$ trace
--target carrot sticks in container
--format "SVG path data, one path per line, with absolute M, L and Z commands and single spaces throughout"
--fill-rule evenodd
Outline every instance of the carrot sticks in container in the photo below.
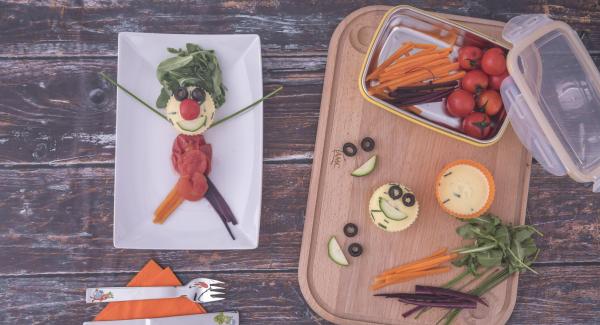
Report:
M 465 74 L 464 71 L 460 71 L 460 66 L 449 57 L 453 48 L 439 48 L 435 45 L 406 42 L 368 75 L 366 79 L 368 83 L 368 92 L 372 95 L 386 101 L 395 100 L 391 101 L 401 106 L 412 105 L 440 100 L 447 95 L 447 88 L 439 92 L 435 85 L 456 81 L 454 88 Z M 417 86 L 428 86 L 422 95 L 432 92 L 432 96 L 423 96 L 418 100 L 402 100 L 391 95 L 406 87 L 414 87 Z

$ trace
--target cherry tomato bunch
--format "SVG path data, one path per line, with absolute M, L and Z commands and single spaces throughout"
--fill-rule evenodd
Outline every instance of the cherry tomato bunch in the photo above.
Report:
M 466 46 L 459 49 L 458 62 L 460 66 L 466 73 L 460 82 L 460 87 L 453 91 L 446 99 L 446 110 L 451 116 L 463 118 L 462 125 L 462 131 L 468 135 L 480 139 L 485 139 L 491 134 L 494 126 L 504 116 L 502 99 L 499 92 L 502 81 L 508 76 L 505 50 L 495 47 L 484 50 L 474 46 Z

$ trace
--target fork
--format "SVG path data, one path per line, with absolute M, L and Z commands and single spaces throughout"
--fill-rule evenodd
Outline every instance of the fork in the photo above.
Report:
M 216 280 L 204 278 L 197 278 L 192 280 L 187 284 L 183 286 L 144 287 L 120 287 L 86 288 L 86 303 L 112 302 L 119 301 L 141 300 L 171 298 L 183 296 L 197 303 L 205 303 L 218 301 L 226 298 L 217 296 L 225 293 L 217 290 L 224 289 L 220 287 L 213 284 L 224 284 L 223 282 Z

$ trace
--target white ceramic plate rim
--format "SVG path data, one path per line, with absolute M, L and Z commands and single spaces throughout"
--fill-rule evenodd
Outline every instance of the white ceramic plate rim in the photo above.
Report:
M 188 231 L 187 235 L 174 233 L 172 239 L 155 240 L 146 238 L 158 235 L 153 225 L 148 226 L 124 228 L 125 222 L 135 217 L 120 215 L 119 206 L 125 198 L 121 187 L 123 182 L 123 161 L 127 160 L 118 144 L 128 140 L 121 140 L 123 136 L 123 109 L 138 109 L 133 115 L 145 110 L 137 101 L 135 107 L 122 107 L 126 104 L 132 106 L 130 97 L 121 91 L 117 91 L 115 173 L 113 242 L 116 248 L 142 249 L 179 249 L 202 250 L 239 249 L 252 249 L 258 246 L 260 224 L 262 189 L 263 123 L 262 103 L 250 112 L 227 122 L 206 133 L 207 141 L 212 143 L 224 140 L 232 141 L 226 137 L 211 137 L 211 133 L 227 133 L 239 129 L 239 125 L 252 130 L 253 145 L 251 175 L 247 175 L 249 183 L 247 196 L 236 196 L 232 197 L 223 191 L 229 182 L 223 171 L 218 171 L 219 167 L 214 167 L 210 177 L 232 208 L 240 223 L 236 226 L 230 225 L 236 236 L 236 241 L 232 241 L 227 234 L 223 225 L 205 199 L 198 202 L 184 202 L 184 204 L 195 204 L 203 211 L 213 211 L 210 226 L 214 229 L 204 235 L 212 236 L 215 232 L 219 233 L 219 240 L 198 241 L 196 234 L 190 236 L 188 227 L 179 227 L 182 232 Z M 205 47 L 214 49 L 219 57 L 226 85 L 228 85 L 227 75 L 229 75 L 229 84 L 237 84 L 233 88 L 239 88 L 239 83 L 244 81 L 244 77 L 237 78 L 239 64 L 243 66 L 247 80 L 244 91 L 238 93 L 243 99 L 237 98 L 235 90 L 227 92 L 227 101 L 217 114 L 217 119 L 236 111 L 262 96 L 262 72 L 260 46 L 259 35 L 249 34 L 216 35 L 176 34 L 133 33 L 119 33 L 118 66 L 118 82 L 131 89 L 122 75 L 136 71 L 129 71 L 123 64 L 123 43 L 132 38 L 172 40 L 177 45 L 167 44 L 172 47 L 184 47 L 187 42 L 195 43 L 201 45 L 208 43 L 215 45 Z M 248 46 L 244 51 L 236 52 L 239 59 L 235 59 L 230 67 L 231 56 L 228 50 L 229 59 L 223 60 L 219 53 L 231 46 L 239 46 L 240 41 L 246 41 Z M 220 160 L 226 164 L 230 161 L 222 159 L 236 149 L 228 150 L 214 149 L 213 165 Z M 147 124 L 166 123 L 159 118 L 155 117 L 144 123 L 143 128 L 148 128 Z M 155 83 L 154 87 L 161 88 L 155 77 L 151 80 L 145 80 L 140 83 Z M 140 97 L 153 105 L 155 98 Z M 164 50 L 164 58 L 170 56 L 166 51 L 167 45 L 161 45 Z M 186 210 L 183 205 L 178 210 Z M 238 199 L 234 197 L 243 197 L 247 199 Z M 148 221 L 153 217 L 148 214 Z M 146 224 L 146 219 L 140 219 Z M 143 62 L 145 57 L 138 60 Z M 136 53 L 125 53 L 131 55 Z

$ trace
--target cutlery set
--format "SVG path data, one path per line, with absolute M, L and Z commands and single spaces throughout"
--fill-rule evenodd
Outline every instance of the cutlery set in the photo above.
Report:
M 205 278 L 198 278 L 191 280 L 188 284 L 181 286 L 167 286 L 145 287 L 116 287 L 90 288 L 86 289 L 86 303 L 102 303 L 122 301 L 174 298 L 184 296 L 196 303 L 207 303 L 226 299 L 222 297 L 224 288 L 215 284 L 225 284 L 221 281 Z

